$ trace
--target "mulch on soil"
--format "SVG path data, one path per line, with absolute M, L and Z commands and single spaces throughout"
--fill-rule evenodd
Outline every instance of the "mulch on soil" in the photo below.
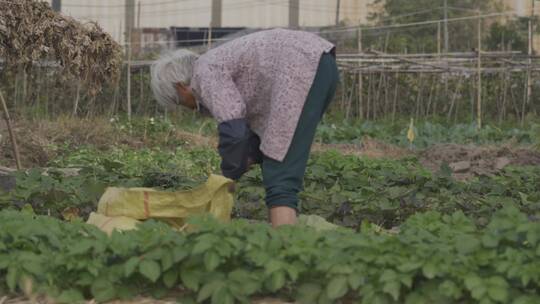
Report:
M 453 172 L 454 177 L 460 180 L 465 180 L 477 176 L 494 174 L 503 169 L 508 165 L 529 166 L 533 166 L 540 165 L 540 152 L 523 147 L 511 147 L 507 145 L 497 146 L 480 146 L 468 145 L 446 144 L 435 145 L 419 153 L 419 159 L 423 166 L 434 172 L 438 172 L 444 163 L 449 165 Z

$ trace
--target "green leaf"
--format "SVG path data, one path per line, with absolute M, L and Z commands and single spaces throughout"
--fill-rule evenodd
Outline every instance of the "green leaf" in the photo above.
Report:
M 397 269 L 401 272 L 409 272 L 417 269 L 423 266 L 421 262 L 407 262 L 398 266 Z
M 229 273 L 228 278 L 229 282 L 228 286 L 231 291 L 234 295 L 251 295 L 255 293 L 259 290 L 261 286 L 259 278 L 255 273 L 251 273 L 245 270 L 238 269 Z
M 136 295 L 140 293 L 140 289 L 133 285 L 121 285 L 115 287 L 116 294 L 119 299 L 128 301 L 135 297 Z
M 346 294 L 348 290 L 348 286 L 347 277 L 342 275 L 340 275 L 332 278 L 328 284 L 326 288 L 326 295 L 327 293 L 329 299 L 334 300 L 342 297 Z
M 273 272 L 270 276 L 270 280 L 268 282 L 268 287 L 270 291 L 275 292 L 282 288 L 284 286 L 285 282 L 285 272 L 282 270 L 278 271 Z
M 490 298 L 494 300 L 502 303 L 506 303 L 508 298 L 508 292 L 507 288 L 493 287 L 489 287 L 489 288 L 487 291 Z
M 131 257 L 124 265 L 124 276 L 127 277 L 131 276 L 131 275 L 135 270 L 138 265 L 139 265 L 140 259 L 139 257 Z
M 348 276 L 348 278 L 349 286 L 354 290 L 358 289 L 365 281 L 365 276 L 361 274 L 355 273 L 354 273 Z
M 214 304 L 234 304 L 234 298 L 226 288 L 219 288 L 217 291 L 212 294 L 211 303 Z
M 162 270 L 165 271 L 172 267 L 173 263 L 173 256 L 171 252 L 167 250 L 166 250 L 162 253 L 161 262 L 162 266 Z
M 434 262 L 429 261 L 422 267 L 422 271 L 425 277 L 429 279 L 433 279 L 437 274 L 437 268 Z
M 506 302 L 508 298 L 508 283 L 501 277 L 492 277 L 487 280 L 489 286 L 487 292 L 490 298 L 491 298 L 496 301 L 501 302 Z
M 163 286 L 159 285 L 158 286 L 154 286 L 150 291 L 151 296 L 155 299 L 160 299 L 164 297 L 168 294 L 169 290 Z
M 389 282 L 397 280 L 397 274 L 395 271 L 388 269 L 386 270 L 384 270 L 379 280 L 382 282 Z
M 173 259 L 174 263 L 177 263 L 181 261 L 186 257 L 188 256 L 189 252 L 182 247 L 175 247 L 173 250 Z
M 160 265 L 156 262 L 152 260 L 143 260 L 139 265 L 139 272 L 147 278 L 153 282 L 156 282 L 159 277 L 161 273 Z
M 209 241 L 209 237 L 205 237 L 208 235 L 204 235 L 203 237 L 199 238 L 198 242 L 195 245 L 192 250 L 192 255 L 198 255 L 206 251 L 211 248 L 214 244 L 210 239 Z
M 14 292 L 17 285 L 17 282 L 19 278 L 19 273 L 18 269 L 13 266 L 9 266 L 8 269 L 6 277 L 6 282 L 10 291 Z
M 290 266 L 286 268 L 286 270 L 290 278 L 293 282 L 297 280 L 299 276 L 299 269 L 294 265 L 288 265 Z
M 70 304 L 75 303 L 84 303 L 84 298 L 83 294 L 79 291 L 75 289 L 70 289 L 62 291 L 62 292 L 56 299 L 57 302 L 62 303 Z
M 469 274 L 465 279 L 465 286 L 466 286 L 468 290 L 472 291 L 474 289 L 479 286 L 482 286 L 482 281 L 478 276 L 474 274 Z
M 79 255 L 85 253 L 91 249 L 94 243 L 93 241 L 87 240 L 83 240 L 79 242 L 78 242 L 72 247 L 70 249 L 70 254 L 75 255 Z
M 301 285 L 300 285 L 297 292 L 298 292 L 297 297 L 296 297 L 300 303 L 305 304 L 309 304 L 316 303 L 322 289 L 320 285 L 313 283 L 306 283 Z
M 283 268 L 283 263 L 278 260 L 271 260 L 264 265 L 266 274 L 270 274 L 274 272 Z
M 218 254 L 214 251 L 209 251 L 205 253 L 204 258 L 204 263 L 207 271 L 212 271 L 218 267 L 220 263 L 220 258 Z
M 497 237 L 490 234 L 485 234 L 482 238 L 482 242 L 485 247 L 488 248 L 495 248 L 498 246 L 499 240 Z
M 478 240 L 474 237 L 470 235 L 462 235 L 461 237 L 456 240 L 456 247 L 458 251 L 462 254 L 467 254 L 477 250 L 480 244 Z
M 163 281 L 166 287 L 171 288 L 177 283 L 178 279 L 178 270 L 173 268 L 174 269 L 170 269 L 164 273 L 163 277 Z
M 217 290 L 223 287 L 223 283 L 217 280 L 214 280 L 203 285 L 201 289 L 199 291 L 197 298 L 197 303 L 201 303 L 212 296 Z
M 108 301 L 114 299 L 116 295 L 114 284 L 104 278 L 97 278 L 93 283 L 91 287 L 91 292 L 94 297 L 97 301 L 102 302 Z
M 0 270 L 7 268 L 10 262 L 9 257 L 11 256 L 7 254 L 0 254 Z M 540 249 L 540 246 L 539 247 Z
M 390 281 L 392 282 L 386 282 L 383 287 L 383 291 L 386 293 L 390 294 L 395 301 L 396 301 L 399 299 L 400 289 L 400 283 L 395 281 Z
M 445 280 L 442 284 L 440 284 L 438 288 L 439 292 L 445 296 L 455 299 L 459 299 L 461 297 L 462 293 L 460 289 L 454 282 L 449 280 Z
M 25 270 L 31 274 L 38 275 L 42 274 L 44 272 L 43 263 L 39 258 L 35 258 L 31 260 L 23 260 L 22 263 L 24 270 Z
M 184 270 L 180 272 L 180 276 L 183 284 L 184 286 L 193 291 L 197 291 L 199 287 L 200 281 L 200 276 L 196 269 L 189 269 L 188 270 Z

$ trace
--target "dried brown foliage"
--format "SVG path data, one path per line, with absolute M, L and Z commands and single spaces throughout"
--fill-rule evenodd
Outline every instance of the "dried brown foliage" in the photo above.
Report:
M 5 59 L 7 68 L 21 67 L 27 70 L 31 68 L 36 62 L 58 64 L 62 70 L 60 74 L 78 78 L 86 84 L 91 94 L 97 93 L 105 83 L 118 81 L 122 58 L 122 51 L 119 45 L 95 23 L 87 23 L 83 24 L 70 17 L 64 16 L 52 10 L 48 3 L 31 0 L 7 0 L 0 2 L 0 58 Z

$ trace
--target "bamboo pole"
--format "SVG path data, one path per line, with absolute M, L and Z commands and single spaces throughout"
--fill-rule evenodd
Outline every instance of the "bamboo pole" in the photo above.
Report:
M 456 105 L 456 101 L 458 96 L 459 91 L 461 88 L 462 78 L 460 78 L 459 77 L 458 82 L 456 85 L 456 90 L 455 90 L 453 95 L 452 96 L 451 102 L 449 110 L 447 114 L 447 122 L 450 122 L 453 110 L 454 110 L 454 106 Z M 457 105 L 456 107 L 456 113 L 457 111 Z
M 212 23 L 210 23 L 208 35 L 208 37 L 207 50 L 211 49 L 212 45 L 212 32 L 213 28 L 212 27 Z
M 523 106 L 523 110 L 521 122 L 521 126 L 523 126 L 525 122 L 525 111 L 526 109 L 525 104 L 529 104 L 531 100 L 532 94 L 532 77 L 530 68 L 532 63 L 531 57 L 534 51 L 533 48 L 533 24 L 534 10 L 535 2 L 536 1 L 532 0 L 531 13 L 528 22 L 528 53 L 529 57 L 528 61 L 527 78 L 527 96 L 526 101 Z
M 127 89 L 126 87 L 127 93 L 127 107 L 128 121 L 131 121 L 131 71 L 131 44 L 128 44 L 128 53 L 127 72 Z
M 502 104 L 502 110 L 500 115 L 499 124 L 503 123 L 502 122 L 502 120 L 506 119 L 507 101 L 508 81 L 508 76 L 505 74 L 507 73 L 503 73 L 503 85 Z
M 141 109 L 145 110 L 144 97 L 144 73 L 143 69 L 145 68 L 140 68 L 140 93 L 139 91 L 140 98 L 140 102 L 139 109 L 143 108 Z M 140 110 L 139 111 L 139 115 L 140 114 Z
M 393 101 L 392 112 L 392 124 L 394 123 L 395 119 L 396 110 L 397 100 L 399 85 L 399 75 L 396 71 L 395 76 L 395 88 Z
M 1 101 L 4 114 L 4 119 L 5 119 L 9 134 L 16 163 L 17 169 L 20 170 L 22 169 L 21 161 L 16 139 L 11 123 L 11 121 L 8 110 L 7 105 L 3 96 L 2 92 L 0 90 L 0 101 Z
M 373 80 L 372 73 L 369 73 L 368 76 L 368 90 L 367 94 L 366 113 L 366 120 L 369 120 L 370 114 L 370 107 L 372 96 L 372 86 Z
M 363 76 L 362 72 L 359 72 L 358 75 L 358 116 L 361 120 L 362 119 L 364 118 L 363 113 Z M 358 52 L 359 55 L 362 54 L 363 49 L 362 44 L 362 30 L 360 27 L 357 32 L 357 36 Z
M 437 25 L 437 49 L 438 57 L 442 56 L 441 55 L 441 22 L 438 22 Z
M 77 115 L 79 102 L 80 98 L 80 92 L 81 84 L 79 80 L 77 83 L 76 94 L 76 98 L 74 104 L 72 115 L 74 118 Z
M 482 59 L 481 55 L 482 43 L 482 21 L 479 17 L 478 22 L 478 44 L 477 48 L 478 53 L 477 74 L 478 79 L 477 80 L 477 127 L 479 130 L 482 126 L 482 69 L 481 71 L 482 65 Z M 480 15 L 480 12 L 477 13 Z

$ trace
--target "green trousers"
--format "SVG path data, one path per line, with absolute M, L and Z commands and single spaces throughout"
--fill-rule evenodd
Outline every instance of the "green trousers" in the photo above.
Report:
M 298 211 L 298 194 L 303 188 L 303 181 L 307 163 L 317 127 L 322 117 L 334 95 L 339 78 L 339 74 L 335 58 L 333 55 L 326 53 L 322 55 L 314 81 L 308 95 L 293 138 L 287 153 L 283 161 L 281 162 L 265 157 L 263 158 L 262 167 L 263 182 L 266 192 L 266 203 L 269 208 L 280 206 L 285 206 L 293 208 Z

